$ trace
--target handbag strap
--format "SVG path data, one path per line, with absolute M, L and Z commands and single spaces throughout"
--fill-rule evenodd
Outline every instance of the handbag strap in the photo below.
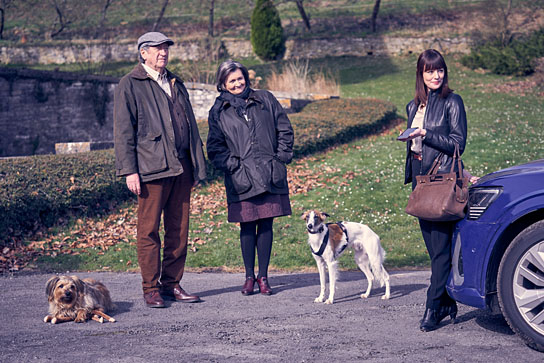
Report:
M 462 163 L 460 155 L 459 146 L 456 142 L 455 147 L 455 149 L 451 166 L 450 173 L 453 173 L 455 164 L 457 161 L 458 167 L 458 177 L 462 179 Z M 427 173 L 427 175 L 430 175 L 437 174 L 441 163 L 440 161 L 444 153 L 440 153 L 436 158 L 433 163 L 431 167 Z
M 430 175 L 437 174 L 439 168 L 441 163 L 440 161 L 443 154 L 444 153 L 440 153 L 434 161 L 431 167 L 427 173 L 427 175 Z
M 450 173 L 453 173 L 455 164 L 456 160 L 457 161 L 458 169 L 458 178 L 462 178 L 462 163 L 460 155 L 459 146 L 456 142 L 455 147 L 455 151 L 453 157 Z

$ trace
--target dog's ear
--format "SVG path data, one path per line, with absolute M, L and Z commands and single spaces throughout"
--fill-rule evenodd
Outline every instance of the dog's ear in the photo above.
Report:
M 53 292 L 56 285 L 59 280 L 59 277 L 57 276 L 53 276 L 47 281 L 46 286 L 46 296 L 47 296 L 49 301 L 51 301 L 53 298 Z
M 308 216 L 309 212 L 310 211 L 308 211 L 304 212 L 301 216 L 301 219 L 306 220 Z
M 330 217 L 330 215 L 325 212 L 319 212 L 320 216 L 321 219 L 323 220 L 327 218 L 328 217 Z
M 77 291 L 83 293 L 85 289 L 84 282 L 76 276 L 71 276 L 71 278 L 73 281 Z

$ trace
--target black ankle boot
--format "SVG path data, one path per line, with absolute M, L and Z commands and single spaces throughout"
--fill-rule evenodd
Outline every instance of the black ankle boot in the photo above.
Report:
M 439 308 L 437 317 L 439 322 L 441 321 L 449 315 L 451 320 L 452 320 L 453 324 L 457 323 L 456 317 L 458 311 L 457 306 L 454 302 L 452 305 L 442 306 Z
M 438 327 L 440 321 L 438 318 L 439 314 L 439 310 L 427 308 L 425 311 L 423 318 L 420 325 L 420 330 L 424 332 L 428 332 L 434 330 Z

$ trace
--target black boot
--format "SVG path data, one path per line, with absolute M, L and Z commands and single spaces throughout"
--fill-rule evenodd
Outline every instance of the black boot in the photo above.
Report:
M 440 321 L 438 318 L 439 314 L 439 310 L 427 308 L 425 311 L 423 318 L 420 325 L 420 330 L 424 332 L 428 332 L 434 330 L 438 327 Z
M 442 306 L 439 308 L 437 317 L 439 322 L 441 321 L 449 315 L 451 320 L 452 320 L 453 324 L 456 324 L 457 322 L 456 318 L 458 310 L 455 301 L 452 305 Z

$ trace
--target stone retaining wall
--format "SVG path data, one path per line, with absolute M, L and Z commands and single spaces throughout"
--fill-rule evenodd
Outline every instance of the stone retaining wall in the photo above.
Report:
M 384 55 L 394 56 L 415 53 L 419 53 L 428 48 L 435 48 L 444 53 L 468 53 L 470 49 L 470 41 L 466 38 L 449 39 L 445 38 L 407 38 L 381 36 L 383 37 L 351 38 L 324 38 L 287 40 L 285 59 L 296 58 L 310 58 L 349 55 L 353 56 Z M 31 45 L 25 44 L 0 47 L 0 63 L 11 64 L 58 64 L 82 62 L 121 61 L 137 61 L 136 41 L 115 43 L 82 42 L 69 44 L 47 45 Z M 212 48 L 216 51 L 225 52 L 232 58 L 255 57 L 250 41 L 234 39 L 225 39 L 215 41 L 222 43 L 211 48 L 207 42 L 192 42 L 175 39 L 176 44 L 170 48 L 170 57 L 185 60 L 197 60 L 206 58 Z
M 55 144 L 65 144 L 58 147 L 60 151 L 71 152 L 87 148 L 92 149 L 93 145 L 102 145 L 113 140 L 113 93 L 119 79 L 114 77 L 86 76 L 63 72 L 40 71 L 25 69 L 0 68 L 0 143 L 0 157 L 55 153 Z M 196 119 L 205 120 L 218 94 L 215 86 L 188 82 L 186 86 L 189 92 Z M 296 112 L 313 99 L 319 99 L 327 96 L 298 94 L 292 95 L 281 92 L 273 92 L 288 112 Z

